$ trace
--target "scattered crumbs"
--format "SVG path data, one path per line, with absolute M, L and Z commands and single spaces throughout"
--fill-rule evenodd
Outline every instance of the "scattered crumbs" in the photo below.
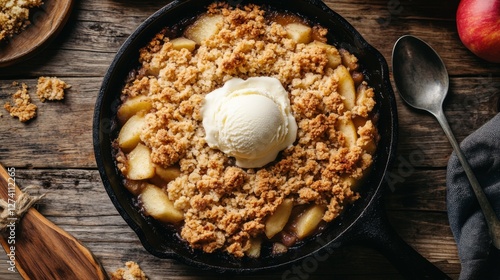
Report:
M 4 107 L 9 113 L 12 117 L 18 117 L 20 122 L 25 122 L 35 117 L 36 115 L 37 106 L 35 104 L 31 103 L 31 99 L 27 90 L 28 86 L 24 83 L 22 83 L 21 87 L 13 96 L 14 105 L 13 106 L 8 102 L 4 104 Z
M 37 91 L 36 93 L 41 101 L 44 102 L 47 100 L 60 100 L 64 99 L 64 93 L 65 89 L 72 87 L 63 81 L 56 77 L 45 77 L 41 76 L 43 77 L 39 77 L 37 85 Z
M 120 268 L 116 271 L 112 273 L 111 274 L 111 280 L 146 280 L 148 279 L 144 272 L 141 269 L 138 264 L 132 261 L 129 261 L 125 263 L 125 267 L 124 268 Z
M 0 0 L 0 41 L 4 40 L 20 32 L 26 28 L 30 23 L 29 17 L 31 8 L 39 7 L 43 4 L 43 0 Z

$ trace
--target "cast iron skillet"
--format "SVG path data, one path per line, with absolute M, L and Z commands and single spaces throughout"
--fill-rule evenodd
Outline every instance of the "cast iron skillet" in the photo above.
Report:
M 287 267 L 295 263 L 306 261 L 308 257 L 324 256 L 343 244 L 356 243 L 374 246 L 387 256 L 401 273 L 411 279 L 447 279 L 447 276 L 411 248 L 390 228 L 381 205 L 381 193 L 384 188 L 384 177 L 394 156 L 396 147 L 397 127 L 397 115 L 394 94 L 390 83 L 387 63 L 381 54 L 368 44 L 349 23 L 319 0 L 256 1 L 228 1 L 234 4 L 254 3 L 259 4 L 267 4 L 279 11 L 289 11 L 300 15 L 329 29 L 329 43 L 346 49 L 357 56 L 363 68 L 369 84 L 375 89 L 377 105 L 376 110 L 379 116 L 378 129 L 381 137 L 370 174 L 360 189 L 361 198 L 337 219 L 330 223 L 322 233 L 302 242 L 283 255 L 256 259 L 236 259 L 221 253 L 209 254 L 190 249 L 177 235 L 175 229 L 159 224 L 154 220 L 140 214 L 134 205 L 133 197 L 122 185 L 122 175 L 116 169 L 111 142 L 116 138 L 118 130 L 114 123 L 122 87 L 129 71 L 137 67 L 138 51 L 158 32 L 163 28 L 190 20 L 203 11 L 212 0 L 176 0 L 165 6 L 150 17 L 130 36 L 119 50 L 104 78 L 95 107 L 93 137 L 96 160 L 104 186 L 115 206 L 124 219 L 137 234 L 146 250 L 159 258 L 174 258 L 199 268 L 220 272 L 241 273 L 257 272 Z

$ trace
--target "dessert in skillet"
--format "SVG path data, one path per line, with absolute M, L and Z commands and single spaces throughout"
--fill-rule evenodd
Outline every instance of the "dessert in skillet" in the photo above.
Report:
M 356 187 L 370 166 L 378 137 L 372 112 L 375 105 L 373 88 L 368 87 L 355 56 L 326 42 L 327 29 L 293 15 L 279 13 L 254 4 L 235 8 L 221 3 L 209 5 L 207 12 L 188 25 L 163 30 L 140 51 L 140 66 L 132 71 L 122 91 L 122 103 L 116 113 L 120 131 L 115 141 L 117 166 L 124 175 L 125 187 L 136 197 L 141 211 L 159 221 L 176 225 L 180 235 L 191 247 L 205 252 L 224 251 L 236 257 L 259 257 L 264 245 L 278 253 L 318 232 L 358 198 Z

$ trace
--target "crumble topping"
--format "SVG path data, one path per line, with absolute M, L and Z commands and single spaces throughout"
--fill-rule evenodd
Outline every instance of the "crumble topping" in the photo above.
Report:
M 150 148 L 152 161 L 156 164 L 165 167 L 179 164 L 181 175 L 169 183 L 165 190 L 175 207 L 185 214 L 180 236 L 192 246 L 208 253 L 221 249 L 241 258 L 251 245 L 250 239 L 263 233 L 266 220 L 286 198 L 292 198 L 296 204 L 319 204 L 328 206 L 322 220 L 329 222 L 338 216 L 345 206 L 355 201 L 360 195 L 351 189 L 351 181 L 344 178 L 360 179 L 372 161 L 372 156 L 362 147 L 376 136 L 376 128 L 369 119 L 358 128 L 359 138 L 355 147 L 346 148 L 343 134 L 334 127 L 343 118 L 367 117 L 375 104 L 373 90 L 367 87 L 363 89 L 363 97 L 351 111 L 345 108 L 342 97 L 337 91 L 339 78 L 328 65 L 327 50 L 318 45 L 295 43 L 282 25 L 267 20 L 265 11 L 255 4 L 232 9 L 224 4 L 209 5 L 208 14 L 223 14 L 224 20 L 219 32 L 201 43 L 193 53 L 185 48 L 176 50 L 164 32 L 159 34 L 139 52 L 141 66 L 128 81 L 123 90 L 122 100 L 140 95 L 146 96 L 152 101 L 153 110 L 146 115 L 147 125 L 141 135 L 142 142 Z M 217 150 L 210 149 L 206 143 L 200 110 L 205 95 L 218 88 L 233 77 L 245 78 L 263 76 L 278 78 L 289 94 L 292 111 L 299 127 L 296 144 L 280 153 L 275 162 L 258 169 L 243 169 L 234 165 L 234 160 Z M 127 170 L 126 155 L 118 152 L 117 161 L 119 167 L 125 175 Z M 327 30 L 319 26 L 314 26 L 320 41 L 326 42 Z
M 4 103 L 4 107 L 9 113 L 13 117 L 17 117 L 21 122 L 25 122 L 35 117 L 36 115 L 37 106 L 35 104 L 31 103 L 31 99 L 28 92 L 28 87 L 25 83 L 21 83 L 21 88 L 17 92 L 13 94 L 14 105 L 12 105 L 8 102 Z
M 44 2 L 40 0 L 0 0 L 0 42 L 20 32 L 26 28 L 30 24 L 29 17 L 29 11 L 31 8 L 40 7 Z
M 111 274 L 111 280 L 146 280 L 148 279 L 146 275 L 141 269 L 138 264 L 132 261 L 127 261 L 124 268 L 120 268 Z

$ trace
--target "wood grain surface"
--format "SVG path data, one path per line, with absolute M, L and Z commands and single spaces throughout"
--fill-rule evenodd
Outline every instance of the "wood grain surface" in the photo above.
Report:
M 9 215 L 10 220 L 6 236 L 0 238 L 0 243 L 9 257 L 9 266 L 15 268 L 24 279 L 108 279 L 107 274 L 92 253 L 76 239 L 47 219 L 34 208 L 30 208 L 19 221 L 15 214 Z M 2 209 L 6 211 L 15 211 L 16 207 L 21 207 L 18 199 L 21 195 L 21 191 L 15 183 L 15 168 L 9 168 L 9 173 L 0 164 L 0 198 L 14 208 Z
M 0 41 L 0 67 L 11 65 L 22 61 L 34 56 L 49 44 L 59 33 L 63 28 L 70 16 L 74 0 L 44 0 L 41 7 L 30 10 L 30 23 L 25 30 L 1 43 Z
M 9 100 L 18 87 L 12 86 L 13 81 L 23 82 L 29 85 L 33 102 L 39 106 L 37 119 L 27 123 L 21 123 L 3 111 L 0 120 L 0 161 L 7 167 L 16 167 L 16 180 L 21 186 L 38 185 L 48 194 L 39 205 L 39 212 L 82 242 L 102 263 L 107 272 L 114 271 L 130 260 L 138 262 L 150 279 L 230 279 L 234 276 L 222 276 L 194 269 L 177 261 L 159 259 L 152 256 L 142 247 L 137 237 L 114 208 L 102 185 L 93 156 L 91 131 L 94 104 L 105 72 L 119 47 L 141 22 L 169 1 L 151 0 L 143 1 L 84 0 L 76 2 L 68 22 L 55 41 L 39 54 L 26 62 L 0 69 L 0 105 Z M 498 113 L 497 105 L 500 94 L 500 65 L 485 62 L 472 55 L 461 43 L 458 37 L 454 18 L 458 0 L 443 1 L 427 0 L 327 0 L 327 5 L 344 17 L 376 48 L 382 53 L 390 65 L 393 44 L 401 35 L 410 34 L 424 39 L 442 56 L 450 75 L 450 89 L 444 108 L 452 129 L 460 141 Z M 430 115 L 408 108 L 397 95 L 399 122 L 399 140 L 397 157 L 388 177 L 389 187 L 384 195 L 385 206 L 392 224 L 405 241 L 454 279 L 458 278 L 460 267 L 455 241 L 449 227 L 446 209 L 446 166 L 452 149 L 438 123 Z M 328 260 L 317 262 L 317 267 L 307 267 L 308 272 L 303 275 L 296 275 L 294 279 L 402 279 L 395 268 L 378 252 L 368 247 L 354 244 L 334 251 Z M 72 85 L 63 101 L 40 103 L 34 92 L 37 77 L 42 76 L 57 76 Z M 282 270 L 263 275 L 244 275 L 237 279 L 293 279 Z M 7 270 L 5 254 L 0 254 L 0 279 L 16 279 Z

